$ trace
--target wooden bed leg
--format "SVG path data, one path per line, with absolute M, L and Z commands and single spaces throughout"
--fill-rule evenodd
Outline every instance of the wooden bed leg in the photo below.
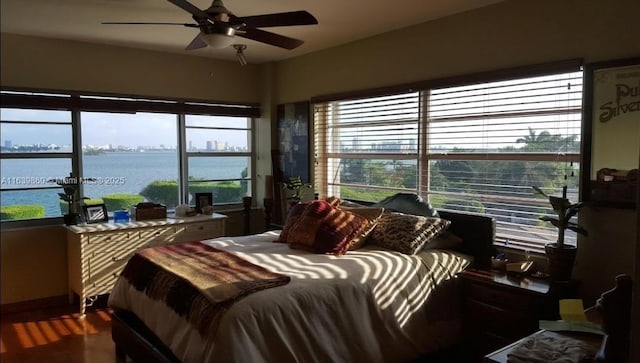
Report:
M 116 363 L 126 363 L 127 359 L 127 357 L 125 352 L 117 343 L 115 346 L 115 351 Z

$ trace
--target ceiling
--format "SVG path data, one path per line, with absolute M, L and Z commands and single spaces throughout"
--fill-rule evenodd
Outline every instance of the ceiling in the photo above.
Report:
M 217 49 L 206 48 L 188 51 L 183 50 L 197 34 L 197 29 L 178 26 L 136 25 L 103 25 L 102 22 L 193 22 L 190 14 L 165 0 L 2 0 L 0 26 L 2 32 L 15 34 L 82 41 L 232 60 L 236 54 L 233 48 Z M 287 50 L 238 37 L 234 43 L 247 44 L 245 55 L 250 63 L 260 63 L 285 59 L 348 43 L 353 41 L 502 1 L 498 0 L 405 0 L 393 2 L 385 0 L 225 0 L 226 7 L 238 17 L 301 10 L 306 10 L 315 16 L 319 25 L 279 27 L 265 29 L 273 32 L 306 41 L 303 45 L 293 50 Z M 212 0 L 191 0 L 192 4 L 201 9 L 209 7 Z

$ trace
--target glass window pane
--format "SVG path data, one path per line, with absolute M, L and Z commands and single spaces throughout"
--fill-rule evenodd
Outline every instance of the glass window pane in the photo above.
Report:
M 242 117 L 210 116 L 204 115 L 186 115 L 185 119 L 187 127 L 196 127 L 219 128 L 231 128 L 250 129 L 251 127 L 250 118 Z
M 30 188 L 57 187 L 54 182 L 49 182 L 49 180 L 63 178 L 69 175 L 71 171 L 71 158 L 30 158 L 28 159 L 3 159 L 0 165 L 2 184 L 2 189 Z
M 18 152 L 22 153 L 43 152 L 65 152 L 69 153 L 73 151 L 72 144 L 72 129 L 71 125 L 49 125 L 40 123 L 38 124 L 19 124 L 1 123 L 1 131 L 3 143 L 0 149 L 2 153 L 14 153 Z
M 84 178 L 95 178 L 96 182 L 84 184 L 84 196 L 92 198 L 102 198 L 110 212 L 121 209 L 128 209 L 133 205 L 145 200 L 164 204 L 173 209 L 178 202 L 178 181 L 177 120 L 176 115 L 149 113 L 126 114 L 83 112 L 81 116 L 82 129 L 83 173 Z
M 58 217 L 62 215 L 62 210 L 64 202 L 61 202 L 58 196 L 59 189 L 41 189 L 37 190 L 25 190 L 21 191 L 7 190 L 0 192 L 1 220 L 19 220 L 40 218 L 47 217 Z
M 189 152 L 250 152 L 250 131 L 246 130 L 203 129 L 195 128 L 188 128 L 186 131 L 186 137 Z
M 5 121 L 39 122 L 58 122 L 71 123 L 71 111 L 55 110 L 27 109 L 0 108 L 0 120 Z
M 251 195 L 251 183 L 250 157 L 190 157 L 188 160 L 189 168 L 188 166 L 190 203 L 194 205 L 193 197 L 196 193 L 205 192 L 209 192 L 213 193 L 213 204 L 228 203 L 240 203 L 244 195 Z

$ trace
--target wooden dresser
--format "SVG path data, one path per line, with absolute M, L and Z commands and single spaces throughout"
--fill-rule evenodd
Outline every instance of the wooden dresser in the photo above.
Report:
M 464 283 L 465 292 L 464 313 L 465 333 L 466 339 L 476 355 L 480 357 L 498 348 L 509 344 L 537 331 L 539 319 L 557 319 L 558 296 L 551 287 L 548 281 L 531 278 L 512 276 L 499 272 L 470 270 L 459 274 Z
M 71 226 L 67 226 L 68 272 L 69 292 L 70 303 L 73 299 L 73 292 L 80 296 L 80 313 L 84 315 L 86 306 L 91 305 L 97 296 L 110 293 L 119 274 L 130 257 L 137 251 L 144 248 L 155 246 L 214 238 L 225 235 L 225 223 L 226 215 L 214 214 L 210 216 L 202 216 L 142 221 L 136 221 L 128 223 L 103 223 Z

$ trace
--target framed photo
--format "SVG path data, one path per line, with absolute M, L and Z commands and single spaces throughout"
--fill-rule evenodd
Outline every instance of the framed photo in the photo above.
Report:
M 206 206 L 212 206 L 213 204 L 213 200 L 212 193 L 196 193 L 195 196 L 195 208 L 197 212 L 198 213 L 202 214 L 203 212 L 202 208 Z
M 108 222 L 109 219 L 107 210 L 105 204 L 99 204 L 95 205 L 83 205 L 82 207 L 84 219 L 86 223 L 93 223 Z
M 585 159 L 582 166 L 582 201 L 594 201 L 631 207 L 635 207 L 635 186 L 627 182 L 613 182 L 600 180 L 603 174 L 609 171 L 625 175 L 638 167 L 638 157 L 640 151 L 640 83 L 640 58 L 629 58 L 589 64 L 585 65 L 584 106 L 584 134 L 592 137 L 583 137 Z

